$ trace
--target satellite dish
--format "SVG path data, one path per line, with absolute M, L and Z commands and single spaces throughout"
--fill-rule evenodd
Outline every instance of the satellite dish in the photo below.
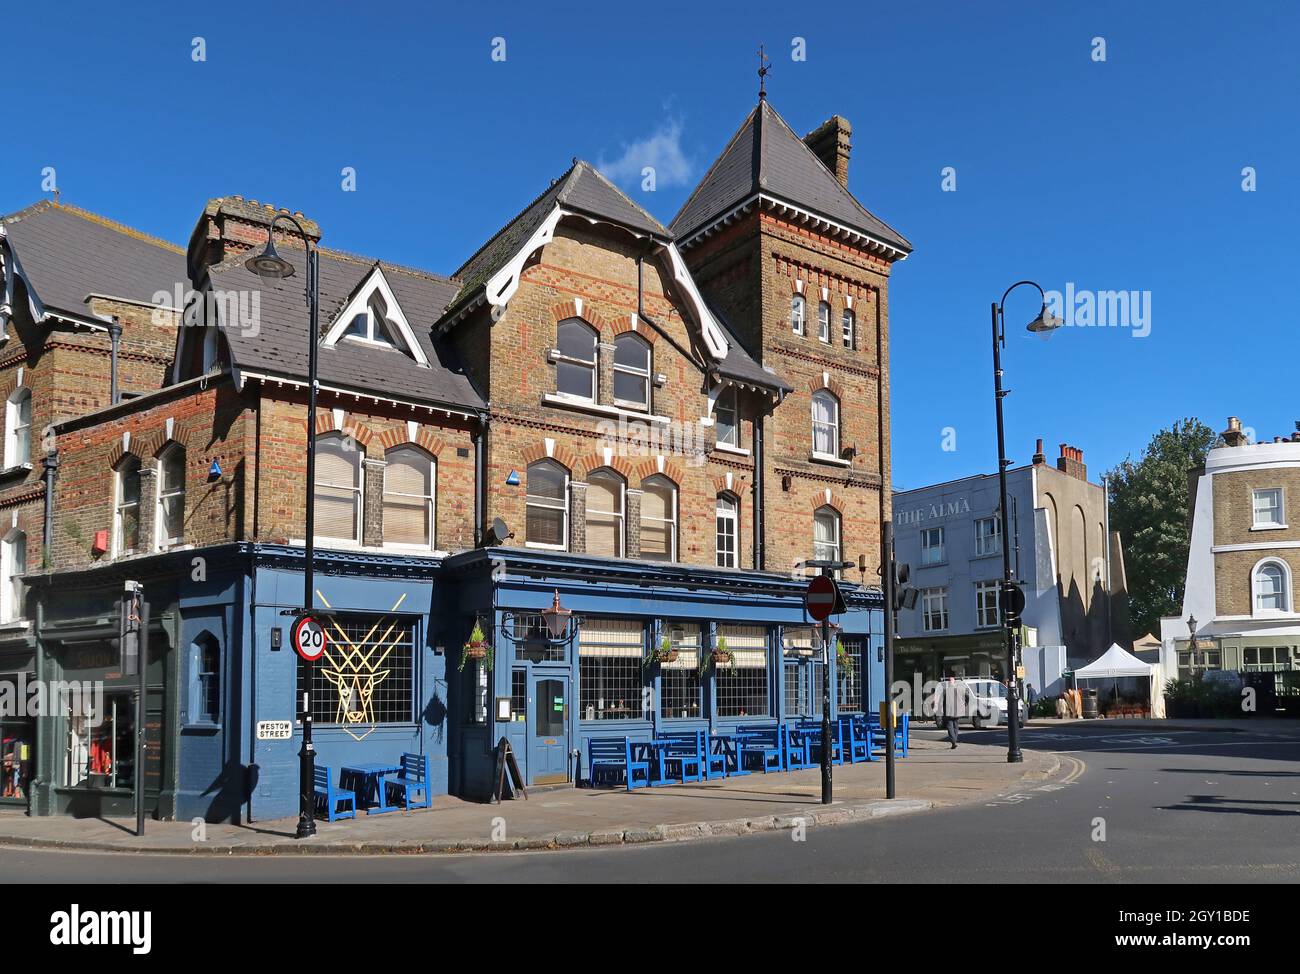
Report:
M 491 524 L 484 533 L 480 547 L 493 547 L 501 544 L 506 540 L 514 536 L 504 521 L 500 518 L 495 518 Z

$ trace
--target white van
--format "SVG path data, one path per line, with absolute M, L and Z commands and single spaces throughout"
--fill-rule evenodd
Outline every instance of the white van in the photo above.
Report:
M 972 697 L 970 716 L 958 719 L 963 722 L 968 720 L 974 729 L 979 729 L 1007 724 L 1007 714 L 1008 702 L 1006 686 L 1000 682 L 991 678 L 963 678 L 960 682 L 966 685 Z M 934 699 L 931 700 L 931 709 L 937 725 L 940 721 Z M 1025 719 L 1025 705 L 1022 699 L 1019 704 L 1022 727 Z

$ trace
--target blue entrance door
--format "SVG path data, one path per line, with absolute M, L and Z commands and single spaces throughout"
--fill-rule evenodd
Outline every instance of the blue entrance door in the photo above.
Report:
M 560 678 L 534 674 L 530 684 L 532 712 L 529 740 L 529 773 L 532 784 L 563 782 L 567 780 L 568 731 L 568 714 L 569 702 L 566 695 L 567 680 Z

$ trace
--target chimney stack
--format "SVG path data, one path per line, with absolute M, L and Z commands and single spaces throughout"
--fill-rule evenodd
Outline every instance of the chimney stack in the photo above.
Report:
M 1086 466 L 1083 461 L 1083 451 L 1067 444 L 1063 443 L 1060 446 L 1060 456 L 1057 461 L 1057 469 L 1068 475 L 1084 481 L 1088 480 Z
M 849 121 L 838 115 L 834 115 L 820 126 L 804 137 L 803 141 L 823 163 L 846 190 L 848 185 L 848 168 L 852 129 Z
M 1241 422 L 1239 418 L 1231 415 L 1228 419 L 1228 424 L 1227 429 L 1222 432 L 1221 437 L 1226 447 L 1237 447 L 1247 445 L 1247 438 L 1241 427 Z
M 1045 455 L 1043 451 L 1043 438 L 1037 438 L 1036 443 L 1036 448 L 1032 460 L 1034 466 L 1045 464 Z
M 209 200 L 191 236 L 188 251 L 189 268 L 197 280 L 201 268 L 219 264 L 265 244 L 271 222 L 280 213 L 291 213 L 287 209 L 237 196 L 229 196 Z M 276 227 L 276 246 L 303 249 L 304 241 L 291 221 L 283 220 Z M 314 244 L 318 244 L 321 236 L 319 225 L 299 212 L 291 214 L 303 228 Z

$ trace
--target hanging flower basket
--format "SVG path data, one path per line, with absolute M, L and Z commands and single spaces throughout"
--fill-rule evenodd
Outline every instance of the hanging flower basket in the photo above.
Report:
M 679 651 L 673 647 L 669 638 L 665 636 L 657 649 L 653 649 L 643 660 L 643 666 L 648 666 L 654 663 L 672 663 L 677 661 L 679 657 Z
M 476 622 L 468 639 L 462 648 L 462 655 L 458 669 L 462 671 L 468 661 L 483 661 L 488 669 L 492 669 L 493 663 L 492 646 L 487 641 L 480 622 Z

